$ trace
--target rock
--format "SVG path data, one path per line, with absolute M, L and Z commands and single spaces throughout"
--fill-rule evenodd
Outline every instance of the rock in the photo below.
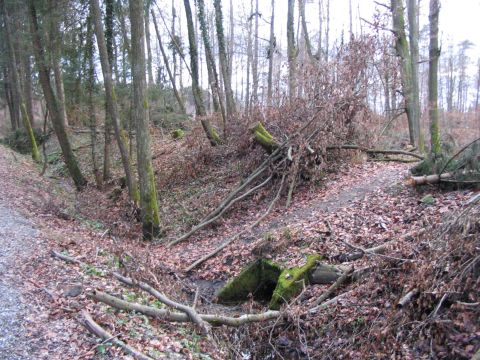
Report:
M 65 287 L 63 290 L 63 295 L 66 297 L 75 297 L 81 294 L 83 290 L 83 288 L 82 284 L 73 284 L 75 285 Z
M 430 194 L 426 194 L 420 201 L 420 202 L 426 205 L 434 205 L 436 203 L 436 199 Z

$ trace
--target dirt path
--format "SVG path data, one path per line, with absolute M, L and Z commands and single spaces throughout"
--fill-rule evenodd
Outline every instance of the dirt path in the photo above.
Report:
M 304 204 L 299 204 L 291 208 L 290 210 L 253 230 L 253 234 L 245 240 L 253 240 L 259 237 L 261 234 L 294 224 L 300 221 L 307 222 L 316 218 L 323 213 L 327 213 L 336 211 L 349 204 L 379 190 L 384 190 L 400 182 L 408 167 L 403 165 L 397 165 L 393 166 L 384 166 L 375 168 L 372 172 L 365 172 L 352 183 L 347 177 L 338 180 L 338 184 L 332 183 L 331 190 L 327 190 L 322 196 Z
M 21 280 L 17 272 L 16 262 L 28 254 L 29 243 L 37 234 L 37 232 L 29 221 L 19 214 L 11 209 L 4 203 L 0 201 L 0 315 L 0 359 L 33 359 L 32 355 L 36 352 L 31 343 L 28 343 L 25 335 L 28 331 L 29 324 L 26 320 L 30 312 L 18 288 L 19 284 Z

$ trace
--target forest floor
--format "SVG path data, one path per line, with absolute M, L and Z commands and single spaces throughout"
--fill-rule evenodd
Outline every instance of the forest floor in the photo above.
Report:
M 0 256 L 1 289 L 0 308 L 8 310 L 0 312 L 0 335 L 9 334 L 0 343 L 0 359 L 28 359 L 27 353 L 36 359 L 124 358 L 121 350 L 99 342 L 81 326 L 80 310 L 85 309 L 113 334 L 154 358 L 224 359 L 237 352 L 238 357 L 256 353 L 257 358 L 275 358 L 281 352 L 285 358 L 308 358 L 312 353 L 318 358 L 383 358 L 395 354 L 400 358 L 412 358 L 428 345 L 438 354 L 457 353 L 460 358 L 467 358 L 479 345 L 478 320 L 471 320 L 472 314 L 459 313 L 464 322 L 455 329 L 456 341 L 447 351 L 442 346 L 443 336 L 433 346 L 430 339 L 403 343 L 401 334 L 389 334 L 398 318 L 395 304 L 406 291 L 416 286 L 418 270 L 428 262 L 418 254 L 425 241 L 423 234 L 450 214 L 460 210 L 473 195 L 472 191 L 443 191 L 431 186 L 419 191 L 406 185 L 408 166 L 404 164 L 344 163 L 319 186 L 300 187 L 289 210 L 282 201 L 260 225 L 188 274 L 183 271 L 187 266 L 254 221 L 265 209 L 271 199 L 271 193 L 262 193 L 235 207 L 213 227 L 203 229 L 175 247 L 167 248 L 165 242 L 147 243 L 142 241 L 124 190 L 112 182 L 103 192 L 91 187 L 77 195 L 67 180 L 38 176 L 39 168 L 25 156 L 19 155 L 0 145 L 0 247 L 6 249 Z M 259 244 L 267 240 L 271 243 L 263 255 L 289 267 L 303 264 L 307 254 L 320 253 L 330 264 L 339 264 L 338 256 L 351 250 L 348 244 L 365 248 L 380 245 L 398 239 L 388 250 L 389 259 L 410 260 L 393 264 L 386 258 L 367 256 L 355 262 L 355 268 L 379 268 L 358 285 L 350 284 L 344 290 L 350 296 L 337 307 L 300 319 L 292 315 L 309 306 L 329 286 L 317 285 L 308 287 L 302 295 L 302 301 L 285 310 L 297 320 L 292 326 L 260 325 L 233 333 L 221 328 L 215 330 L 213 340 L 201 337 L 190 324 L 170 324 L 137 314 L 114 311 L 87 298 L 87 291 L 97 288 L 140 303 L 152 303 L 153 299 L 136 291 L 118 286 L 108 273 L 121 266 L 129 272 L 154 279 L 160 289 L 178 301 L 191 303 L 196 289 L 200 289 L 199 311 L 236 313 L 262 310 L 263 305 L 250 303 L 228 309 L 211 303 L 213 291 L 258 256 L 255 252 Z M 160 200 L 168 241 L 188 229 L 223 197 L 239 179 L 221 167 L 204 171 L 191 182 L 179 181 L 172 185 L 170 174 L 160 171 Z M 61 251 L 91 265 L 69 265 L 51 257 L 51 250 Z M 169 143 L 160 153 L 171 153 L 177 145 Z M 432 195 L 435 202 L 426 204 L 422 200 L 426 194 Z M 262 343 L 269 334 L 270 351 Z M 459 336 L 473 330 L 473 337 Z M 25 341 L 12 343 L 13 336 Z M 381 336 L 389 340 L 377 342 Z

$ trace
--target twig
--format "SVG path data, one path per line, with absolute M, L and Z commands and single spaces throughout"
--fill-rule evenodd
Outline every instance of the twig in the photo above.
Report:
M 342 286 L 345 281 L 349 278 L 350 274 L 354 272 L 354 267 L 352 266 L 347 269 L 347 271 L 338 278 L 336 282 L 329 287 L 313 304 L 313 308 L 310 309 L 310 312 L 315 312 L 317 307 L 329 297 L 331 296 L 333 292 L 337 290 L 340 286 Z
M 284 173 L 278 191 L 275 197 L 270 204 L 266 212 L 252 224 L 241 231 L 232 236 L 211 252 L 196 261 L 188 267 L 187 267 L 185 271 L 188 272 L 190 271 L 205 261 L 214 256 L 245 233 L 251 230 L 261 222 L 271 211 L 273 207 L 280 197 L 283 187 L 286 176 Z
M 128 285 L 132 286 L 136 286 L 153 296 L 160 301 L 168 306 L 172 307 L 187 314 L 192 321 L 198 325 L 204 335 L 208 335 L 210 331 L 210 327 L 199 315 L 194 308 L 188 306 L 174 301 L 170 299 L 166 296 L 146 283 L 134 280 L 114 272 L 113 276 L 121 282 Z
M 85 263 L 73 257 L 66 255 L 60 253 L 54 250 L 52 250 L 51 253 L 51 255 L 60 259 L 68 263 L 71 263 L 81 265 L 86 265 Z
M 101 338 L 105 340 L 111 340 L 113 344 L 123 349 L 126 354 L 132 355 L 135 359 L 142 360 L 153 360 L 152 358 L 146 355 L 131 347 L 124 342 L 116 338 L 111 334 L 102 328 L 99 324 L 95 322 L 87 311 L 83 310 L 82 315 L 84 319 L 84 326 L 92 333 Z

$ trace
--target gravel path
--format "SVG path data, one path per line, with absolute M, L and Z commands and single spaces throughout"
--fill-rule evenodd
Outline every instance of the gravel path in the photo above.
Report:
M 0 360 L 6 359 L 10 360 L 19 359 L 33 359 L 34 353 L 34 349 L 27 343 L 25 334 L 28 330 L 28 326 L 26 318 L 29 314 L 28 309 L 17 286 L 20 280 L 18 273 L 16 273 L 16 261 L 21 261 L 21 258 L 28 254 L 29 242 L 37 235 L 37 231 L 33 227 L 25 218 L 16 212 L 8 208 L 8 206 L 0 200 Z

